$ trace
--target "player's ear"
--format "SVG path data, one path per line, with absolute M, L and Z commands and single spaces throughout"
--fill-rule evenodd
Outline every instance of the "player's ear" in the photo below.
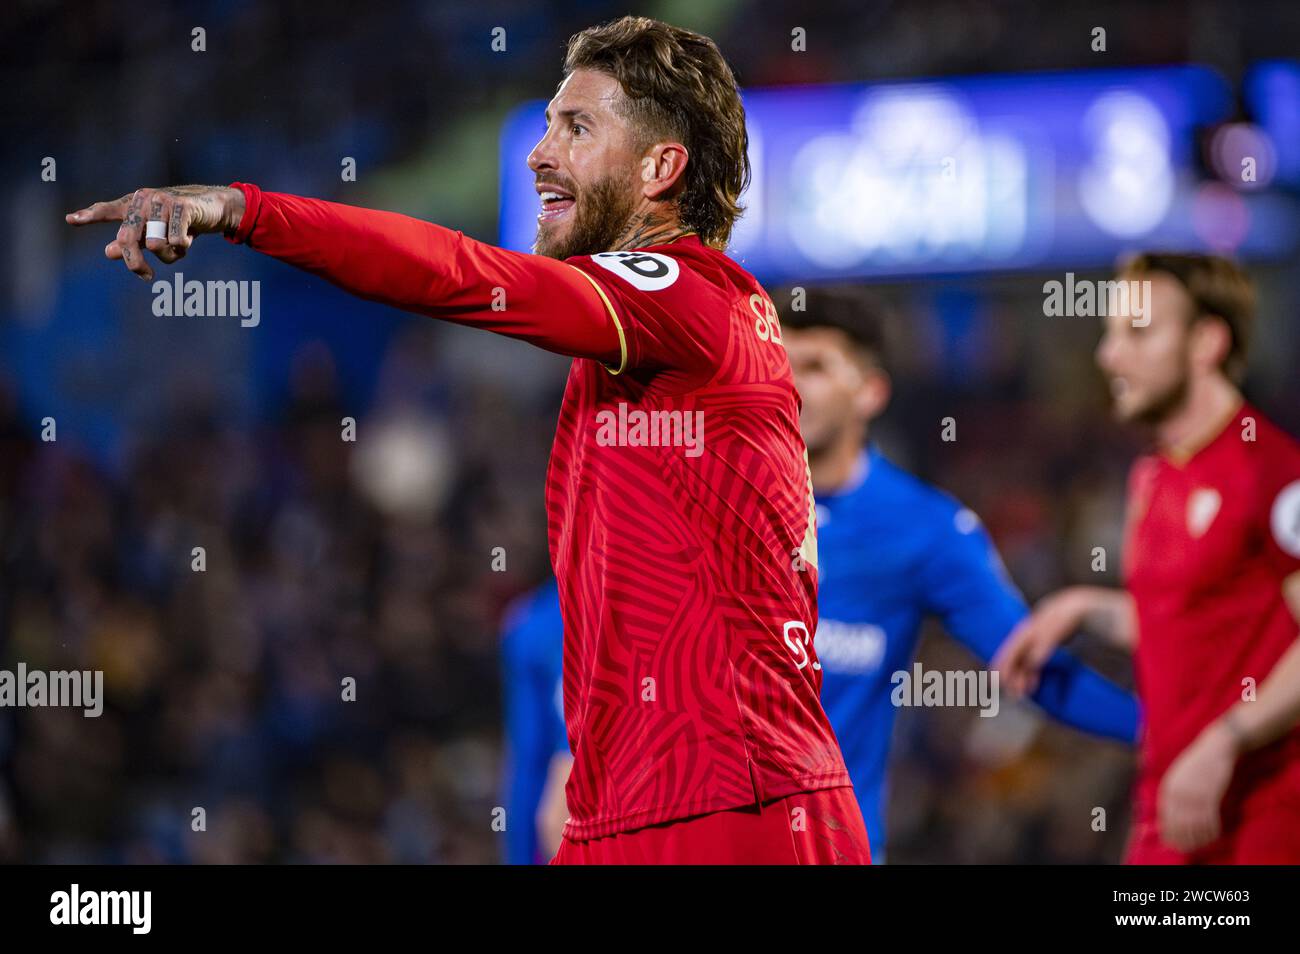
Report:
M 652 145 L 641 160 L 640 176 L 644 196 L 651 199 L 663 199 L 670 198 L 685 187 L 685 171 L 688 159 L 688 153 L 684 145 L 674 142 L 662 142 Z
M 1207 370 L 1221 369 L 1231 353 L 1232 338 L 1231 331 L 1226 321 L 1215 315 L 1205 315 L 1196 321 L 1192 331 L 1192 347 L 1195 362 L 1198 366 Z
M 855 397 L 855 408 L 859 416 L 866 420 L 872 420 L 879 416 L 886 409 L 892 394 L 892 381 L 887 372 L 879 368 L 872 368 L 864 377 Z

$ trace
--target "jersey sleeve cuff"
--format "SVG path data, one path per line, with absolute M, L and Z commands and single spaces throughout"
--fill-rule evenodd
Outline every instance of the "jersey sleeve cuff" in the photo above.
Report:
M 259 187 L 250 183 L 232 182 L 229 187 L 238 189 L 243 193 L 245 200 L 245 209 L 239 224 L 233 233 L 226 233 L 225 238 L 233 244 L 242 244 L 246 243 L 255 226 L 261 210 L 262 193 Z

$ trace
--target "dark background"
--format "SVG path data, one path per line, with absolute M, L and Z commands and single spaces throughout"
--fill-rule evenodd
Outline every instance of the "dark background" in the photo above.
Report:
M 1293 3 L 658 2 L 635 9 L 603 3 L 37 3 L 20 1 L 0 8 L 0 60 L 6 104 L 2 188 L 9 240 L 0 256 L 0 668 L 103 669 L 107 710 L 96 720 L 69 709 L 0 710 L 0 861 L 495 862 L 502 837 L 490 828 L 500 780 L 501 733 L 498 628 L 504 604 L 547 575 L 542 483 L 566 362 L 522 345 L 357 302 L 318 280 L 209 236 L 180 268 L 194 275 L 261 279 L 262 324 L 154 318 L 146 285 L 100 254 L 112 231 L 74 232 L 62 213 L 146 185 L 235 181 L 403 212 L 496 239 L 497 129 L 513 105 L 554 91 L 566 38 L 587 25 L 635 11 L 712 35 L 745 86 L 1182 63 L 1208 64 L 1234 83 L 1254 61 L 1300 54 L 1300 6 Z M 1117 555 L 1125 474 L 1141 437 L 1112 425 L 1091 359 L 1096 323 L 1042 318 L 1042 274 L 880 282 L 875 289 L 894 306 L 895 401 L 876 434 L 895 459 L 964 499 L 988 524 L 1015 579 L 1032 599 L 1067 581 L 1098 581 L 1087 565 L 1096 544 Z M 904 710 L 893 765 L 890 862 L 1100 862 L 1120 857 L 1132 754 L 1046 724 L 1028 709 L 1008 707 L 992 721 L 960 709 Z M 1250 265 L 1261 286 L 1261 311 L 1248 394 L 1283 426 L 1300 432 L 1295 258 Z M 927 666 L 971 666 L 962 650 L 930 631 L 921 657 Z M 1127 661 L 1087 644 L 1087 658 L 1128 682 Z M 961 409 L 959 441 L 941 442 L 939 420 Z M 1109 809 L 1108 832 L 1095 833 L 1083 822 L 1093 805 Z M 809 30 L 809 54 L 789 51 L 793 25 Z M 1088 44 L 1095 25 L 1109 31 L 1104 63 Z M 340 157 L 357 158 L 357 182 L 339 182 Z M 509 53 L 489 49 L 494 26 L 508 29 Z M 358 679 L 358 701 L 338 701 L 343 677 Z M 190 572 L 191 547 L 207 548 L 207 572 Z M 340 441 L 342 417 L 357 418 L 359 441 Z M 208 831 L 190 832 L 192 807 L 207 808 Z M 193 27 L 207 29 L 207 52 L 190 50 Z M 506 549 L 507 571 L 490 571 L 493 547 Z M 39 439 L 44 417 L 56 419 L 57 441 Z M 57 159 L 56 182 L 40 177 L 45 156 Z

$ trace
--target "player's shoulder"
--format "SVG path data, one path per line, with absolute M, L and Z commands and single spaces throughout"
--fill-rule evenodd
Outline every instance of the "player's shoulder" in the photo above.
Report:
M 981 524 L 977 515 L 953 494 L 907 471 L 876 450 L 871 456 L 870 465 L 875 470 L 881 492 L 881 504 L 886 505 L 903 520 L 919 531 L 931 533 L 941 537 L 952 535 L 967 536 L 980 528 Z
M 750 272 L 723 250 L 704 243 L 694 234 L 661 248 L 673 251 L 701 279 L 720 288 L 741 288 L 762 291 L 760 284 Z
M 1267 467 L 1273 464 L 1300 461 L 1300 441 L 1251 405 L 1245 404 L 1236 421 L 1238 433 L 1233 435 L 1243 454 L 1256 461 L 1256 466 Z
M 624 366 L 643 369 L 672 368 L 689 373 L 693 383 L 702 384 L 717 374 L 736 332 L 743 301 L 748 298 L 749 307 L 766 314 L 772 305 L 753 300 L 759 286 L 750 278 L 751 287 L 737 286 L 741 279 L 729 265 L 725 254 L 702 245 L 696 235 L 689 234 L 667 243 L 632 250 L 610 251 L 569 258 L 564 261 L 582 272 L 598 290 L 625 340 Z M 686 387 L 681 380 L 675 386 Z
M 1243 433 L 1238 452 L 1239 468 L 1249 474 L 1255 492 L 1256 512 L 1270 526 L 1278 546 L 1293 556 L 1300 556 L 1300 441 L 1252 407 L 1245 406 L 1240 421 Z
M 565 261 L 599 279 L 604 279 L 625 291 L 656 292 L 668 295 L 685 294 L 697 298 L 701 295 L 723 295 L 734 291 L 737 286 L 758 288 L 757 282 L 725 254 L 702 243 L 695 234 L 691 233 L 673 241 L 631 250 L 603 252 L 569 258 Z
M 1206 468 L 1215 479 L 1236 490 L 1247 492 L 1253 491 L 1270 502 L 1278 488 L 1300 480 L 1300 442 L 1253 406 L 1245 404 L 1217 441 L 1216 451 L 1206 463 Z

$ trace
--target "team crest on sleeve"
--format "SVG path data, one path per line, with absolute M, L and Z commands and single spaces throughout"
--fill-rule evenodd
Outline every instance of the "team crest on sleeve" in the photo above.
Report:
M 1222 500 L 1221 494 L 1213 488 L 1201 488 L 1192 493 L 1188 499 L 1187 514 L 1187 525 L 1189 534 L 1195 538 L 1203 537 L 1221 508 Z
M 1291 483 L 1280 492 L 1273 505 L 1271 515 L 1271 528 L 1274 539 L 1280 548 L 1289 555 L 1300 558 L 1300 479 Z
M 679 277 L 680 267 L 677 261 L 670 256 L 659 253 L 636 251 L 599 252 L 591 257 L 595 263 L 620 276 L 638 289 L 645 291 L 661 290 L 672 285 Z

